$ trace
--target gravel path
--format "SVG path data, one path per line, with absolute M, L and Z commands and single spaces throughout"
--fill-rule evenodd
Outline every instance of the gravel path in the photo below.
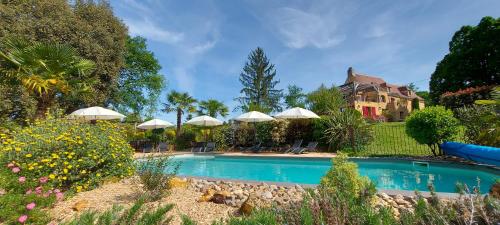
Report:
M 50 212 L 56 222 L 66 220 L 73 217 L 86 210 L 104 211 L 111 208 L 113 205 L 118 204 L 130 207 L 141 193 L 139 188 L 130 178 L 116 183 L 106 184 L 94 190 L 80 193 L 67 200 L 57 203 Z M 149 206 L 157 206 L 167 204 L 175 204 L 174 209 L 170 211 L 168 215 L 173 215 L 173 225 L 177 225 L 181 223 L 180 215 L 188 215 L 188 216 L 199 224 L 210 224 L 215 220 L 223 219 L 234 213 L 238 209 L 222 204 L 217 204 L 210 202 L 196 202 L 201 193 L 189 188 L 173 188 L 169 196 L 158 201 L 146 204 Z M 72 209 L 75 204 L 83 202 L 84 208 L 82 211 L 75 211 Z

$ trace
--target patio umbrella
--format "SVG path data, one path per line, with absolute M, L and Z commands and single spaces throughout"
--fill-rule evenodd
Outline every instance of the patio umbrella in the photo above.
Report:
M 252 112 L 245 113 L 235 118 L 234 120 L 245 122 L 254 123 L 261 122 L 270 121 L 274 120 L 274 118 L 270 116 L 260 112 L 256 111 L 250 111 Z M 255 132 L 255 140 L 257 140 L 257 132 Z
M 235 118 L 235 120 L 245 122 L 262 122 L 274 120 L 274 118 L 270 116 L 260 112 L 256 111 L 250 111 L 252 112 L 245 113 Z
M 166 121 L 165 121 L 158 119 L 154 119 L 145 122 L 138 125 L 137 128 L 147 130 L 152 129 L 156 129 L 169 127 L 174 126 L 174 125 Z
M 275 118 L 290 119 L 307 119 L 320 118 L 318 115 L 313 112 L 309 110 L 298 107 L 296 107 L 284 111 L 274 116 Z
M 223 124 L 223 122 L 215 118 L 209 116 L 203 115 L 204 116 L 199 116 L 194 118 L 184 123 L 198 126 L 210 127 L 213 126 L 218 126 Z M 205 135 L 205 141 L 207 140 L 206 133 Z
M 124 115 L 109 109 L 104 108 L 96 106 L 97 107 L 92 107 L 80 109 L 75 111 L 68 115 L 68 117 L 72 119 L 95 120 L 105 120 L 122 119 L 126 117 Z
M 223 124 L 223 122 L 215 118 L 209 116 L 203 115 L 204 116 L 199 116 L 194 118 L 184 123 L 188 124 L 200 126 L 218 126 Z

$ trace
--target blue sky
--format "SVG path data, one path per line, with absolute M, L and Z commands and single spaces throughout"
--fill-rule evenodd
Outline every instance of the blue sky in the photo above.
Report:
M 286 89 L 289 84 L 296 84 L 308 92 L 323 84 L 343 84 L 347 69 L 351 65 L 358 72 L 380 76 L 390 83 L 403 84 L 414 82 L 421 90 L 428 90 L 428 82 L 436 64 L 448 52 L 448 44 L 454 32 L 464 25 L 476 25 L 483 16 L 500 16 L 500 0 L 394 0 L 390 1 L 356 0 L 302 0 L 257 0 L 247 1 L 225 0 L 216 1 L 206 0 L 112 0 L 111 4 L 115 13 L 128 27 L 131 35 L 147 37 L 149 48 L 159 60 L 163 68 L 161 72 L 169 83 L 166 92 L 173 90 L 188 92 L 199 100 L 214 98 L 224 102 L 232 110 L 237 104 L 233 99 L 238 96 L 241 88 L 238 78 L 249 53 L 258 46 L 263 48 L 272 62 L 276 65 L 280 88 Z M 159 113 L 155 116 L 174 122 L 174 114 Z M 228 119 L 240 113 L 232 112 Z M 161 94 L 161 101 L 165 101 L 165 94 Z

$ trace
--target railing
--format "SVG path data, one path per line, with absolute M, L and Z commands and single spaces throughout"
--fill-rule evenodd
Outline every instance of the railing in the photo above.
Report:
M 432 154 L 428 146 L 417 143 L 414 139 L 407 135 L 405 129 L 405 124 L 401 122 L 391 122 L 389 123 L 380 123 L 373 125 L 373 132 L 374 137 L 373 141 L 368 145 L 364 147 L 364 149 L 359 151 L 358 155 L 369 156 L 392 156 L 396 155 L 405 156 L 417 156 L 430 155 Z

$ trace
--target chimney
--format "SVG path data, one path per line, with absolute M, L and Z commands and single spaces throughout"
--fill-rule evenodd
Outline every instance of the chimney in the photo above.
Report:
M 349 67 L 347 73 L 347 78 L 345 82 L 345 84 L 346 84 L 350 83 L 354 81 L 355 73 L 352 67 Z

